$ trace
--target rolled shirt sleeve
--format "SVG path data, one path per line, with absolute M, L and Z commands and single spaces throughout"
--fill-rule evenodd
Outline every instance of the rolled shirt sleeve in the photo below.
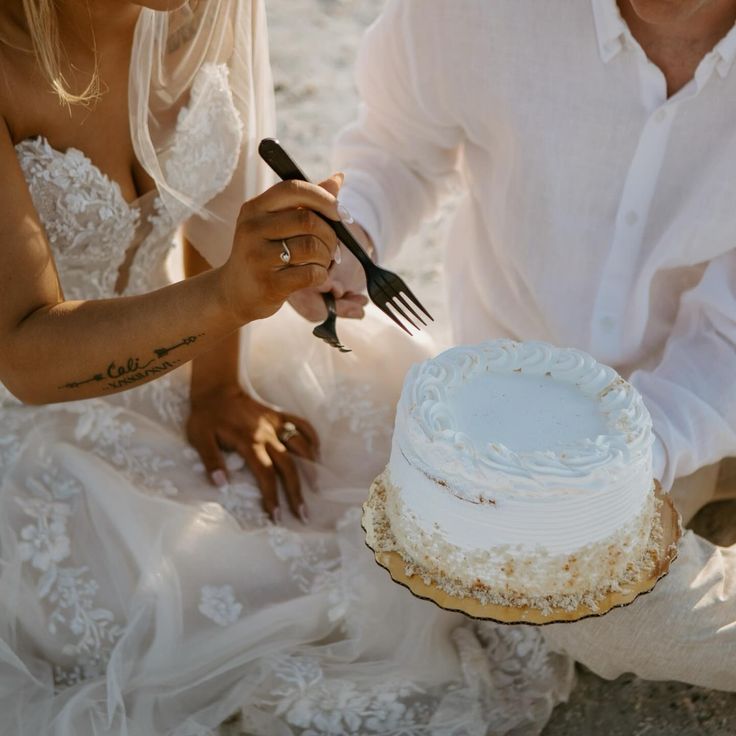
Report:
M 697 285 L 683 295 L 675 325 L 666 345 L 662 360 L 656 368 L 650 371 L 639 370 L 632 374 L 631 381 L 641 393 L 651 414 L 657 439 L 654 448 L 654 471 L 667 491 L 675 478 L 687 475 L 704 466 L 736 454 L 736 251 L 731 251 L 712 260 Z
M 358 57 L 356 79 L 362 102 L 357 120 L 342 131 L 336 141 L 334 156 L 336 167 L 347 175 L 339 198 L 371 236 L 380 259 L 394 255 L 406 237 L 416 229 L 424 217 L 435 210 L 442 195 L 459 183 L 458 160 L 462 129 L 455 123 L 447 98 L 449 75 L 441 68 L 442 56 L 435 51 L 443 47 L 442 18 L 447 9 L 432 1 L 432 12 L 423 12 L 423 3 L 412 0 L 391 0 L 382 15 L 366 33 Z

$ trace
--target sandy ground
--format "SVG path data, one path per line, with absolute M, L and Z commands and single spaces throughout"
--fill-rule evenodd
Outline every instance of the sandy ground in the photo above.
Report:
M 356 115 L 357 101 L 351 70 L 361 33 L 379 12 L 384 0 L 267 0 L 275 81 L 279 113 L 279 138 L 313 180 L 330 174 L 330 147 L 336 131 Z M 558 706 L 543 736 L 589 736 L 600 733 L 609 736 L 734 736 L 736 732 L 736 696 L 668 682 L 653 683 L 626 676 L 608 683 L 580 667 L 579 682 L 568 705 Z M 433 334 L 441 345 L 449 339 L 444 310 L 444 287 L 440 243 L 448 213 L 454 208 L 449 202 L 435 221 L 424 224 L 392 266 L 406 276 L 415 292 L 438 319 Z M 722 544 L 736 543 L 736 505 L 720 504 L 702 511 L 696 520 L 697 530 Z

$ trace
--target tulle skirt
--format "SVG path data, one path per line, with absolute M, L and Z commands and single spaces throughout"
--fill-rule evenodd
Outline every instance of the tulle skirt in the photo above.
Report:
M 571 661 L 548 652 L 537 629 L 476 622 L 445 612 L 392 583 L 364 545 L 359 506 L 388 457 L 395 404 L 407 367 L 432 351 L 430 344 L 407 338 L 374 313 L 360 324 L 340 324 L 340 337 L 354 352 L 343 355 L 311 337 L 309 326 L 287 309 L 249 331 L 248 375 L 260 396 L 312 421 L 322 437 L 322 461 L 301 465 L 302 484 L 311 519 L 307 526 L 285 514 L 282 526 L 272 525 L 261 511 L 260 493 L 237 455 L 228 457 L 233 482 L 221 489 L 212 486 L 182 430 L 188 408 L 187 366 L 152 383 L 110 398 L 40 407 L 6 405 L 0 408 L 0 728 L 1 736 L 99 736 L 103 734 L 203 736 L 240 710 L 246 733 L 267 736 L 367 734 L 538 734 L 556 703 L 567 698 L 573 678 Z

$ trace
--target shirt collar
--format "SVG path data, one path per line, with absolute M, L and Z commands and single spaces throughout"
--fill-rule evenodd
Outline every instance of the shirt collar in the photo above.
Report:
M 625 40 L 630 34 L 628 27 L 622 17 L 616 0 L 592 0 L 593 15 L 600 55 L 603 62 L 607 63 L 613 58 L 624 48 Z M 727 75 L 736 57 L 736 24 L 728 33 L 712 50 L 715 57 L 715 67 L 722 79 Z
M 728 33 L 715 47 L 713 51 L 717 55 L 716 68 L 719 74 L 722 78 L 727 75 L 736 57 L 736 24 Z
M 624 39 L 628 30 L 619 10 L 616 0 L 592 0 L 593 16 L 601 60 L 606 63 L 616 56 L 623 49 Z

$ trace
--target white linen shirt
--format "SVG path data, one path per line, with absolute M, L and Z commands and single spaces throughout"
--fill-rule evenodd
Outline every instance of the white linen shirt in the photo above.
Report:
M 736 28 L 703 58 L 692 81 L 668 100 L 664 75 L 647 58 L 620 15 L 615 0 L 569 0 L 565 3 L 523 0 L 390 0 L 384 13 L 366 34 L 358 60 L 357 80 L 362 102 L 359 119 L 339 135 L 335 161 L 347 177 L 340 199 L 373 238 L 381 259 L 393 255 L 453 182 L 464 184 L 464 194 L 448 237 L 445 260 L 454 340 L 464 343 L 502 336 L 579 347 L 628 376 L 644 396 L 656 428 L 655 473 L 668 489 L 674 479 L 736 452 L 736 70 Z

